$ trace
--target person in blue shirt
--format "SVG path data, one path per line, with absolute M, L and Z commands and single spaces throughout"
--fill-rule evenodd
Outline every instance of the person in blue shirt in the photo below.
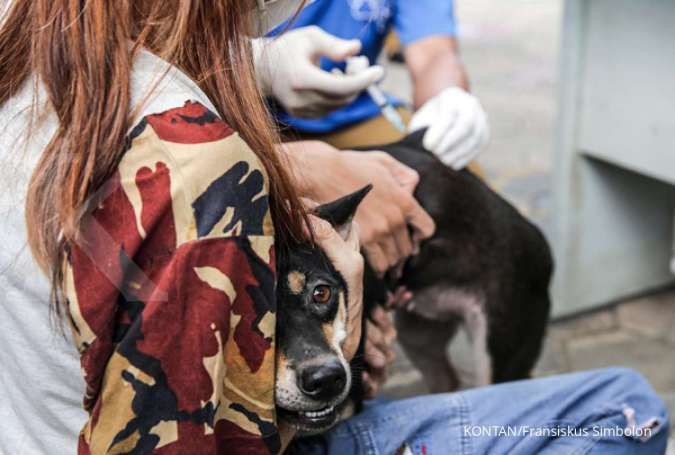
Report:
M 403 45 L 405 60 L 412 76 L 414 114 L 409 126 L 410 131 L 428 127 L 425 145 L 448 165 L 458 169 L 469 163 L 487 142 L 488 134 L 487 118 L 478 100 L 468 92 L 468 79 L 458 52 L 453 0 L 314 0 L 289 24 L 277 28 L 271 35 L 281 37 L 268 43 L 277 58 L 263 59 L 257 67 L 274 66 L 270 76 L 283 80 L 266 91 L 275 101 L 273 105 L 278 121 L 299 133 L 300 137 L 324 140 L 344 148 L 382 143 L 382 139 L 397 139 L 394 134 L 372 131 L 388 125 L 383 122 L 369 125 L 368 134 L 354 134 L 365 130 L 357 127 L 380 116 L 380 109 L 364 89 L 382 75 L 377 65 L 371 68 L 358 80 L 344 75 L 346 57 L 357 53 L 366 57 L 374 66 L 390 31 L 395 31 Z M 391 104 L 403 108 L 403 103 L 390 97 Z M 409 111 L 402 110 L 403 118 L 410 120 Z

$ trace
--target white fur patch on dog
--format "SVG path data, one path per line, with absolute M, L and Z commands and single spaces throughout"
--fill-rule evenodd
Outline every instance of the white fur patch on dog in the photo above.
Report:
M 340 292 L 339 297 L 338 310 L 332 325 L 332 340 L 328 340 L 331 344 L 331 346 L 337 355 L 347 375 L 347 383 L 345 388 L 348 392 L 351 388 L 351 371 L 349 363 L 346 359 L 342 350 L 342 344 L 346 338 L 347 334 L 347 309 L 344 292 Z
M 332 346 L 341 353 L 341 343 L 345 340 L 347 333 L 346 334 L 347 314 L 345 296 L 344 292 L 340 292 L 339 298 L 338 309 L 335 319 L 333 322 L 333 335 Z
M 483 304 L 483 297 L 475 293 L 456 288 L 430 287 L 418 293 L 406 310 L 430 320 L 443 321 L 461 320 L 461 324 L 466 331 L 471 348 L 471 360 L 473 366 L 475 387 L 492 384 L 492 363 L 487 344 L 488 340 L 488 323 Z
M 492 384 L 492 364 L 487 345 L 488 330 L 487 325 L 487 319 L 482 307 L 475 306 L 466 309 L 464 323 L 471 342 L 475 372 L 476 386 L 486 386 Z

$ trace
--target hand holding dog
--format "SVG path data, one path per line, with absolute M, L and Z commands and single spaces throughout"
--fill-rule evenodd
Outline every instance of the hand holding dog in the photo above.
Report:
M 341 152 L 326 143 L 315 141 L 305 141 L 283 145 L 292 166 L 292 171 L 301 194 L 320 202 L 331 201 L 371 183 L 374 188 L 362 203 L 355 218 L 359 226 L 361 244 L 370 265 L 377 274 L 382 275 L 407 259 L 414 251 L 418 242 L 433 235 L 435 228 L 434 221 L 412 196 L 419 179 L 417 172 L 397 161 L 387 154 L 380 152 Z M 413 236 L 410 235 L 409 227 L 413 227 Z
M 393 347 L 395 341 L 397 337 L 397 333 L 390 314 L 378 305 L 373 311 L 371 315 L 372 319 L 367 321 L 367 325 L 365 349 L 365 361 L 369 369 L 363 372 L 363 380 L 366 398 L 374 398 L 386 381 L 388 376 L 388 371 L 396 356 Z
M 351 360 L 357 351 L 361 337 L 363 305 L 363 282 L 364 260 L 360 252 L 358 226 L 354 221 L 350 230 L 345 239 L 326 221 L 310 215 L 310 219 L 316 241 L 329 258 L 337 271 L 341 274 L 347 285 L 348 292 L 346 337 L 343 343 L 342 351 L 347 361 Z
M 405 307 L 412 299 L 412 293 L 402 286 L 389 295 L 386 307 L 375 307 L 367 324 L 367 338 L 365 346 L 365 361 L 368 367 L 368 371 L 364 371 L 362 378 L 367 398 L 374 398 L 387 380 L 389 369 L 396 357 L 393 347 L 398 335 L 393 322 L 390 310 L 401 308 Z

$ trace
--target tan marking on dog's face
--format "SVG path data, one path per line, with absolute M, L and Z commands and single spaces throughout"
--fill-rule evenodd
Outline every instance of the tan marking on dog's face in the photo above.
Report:
M 334 335 L 334 331 L 333 322 L 329 322 L 322 325 L 322 331 L 324 335 L 326 341 L 329 345 L 333 346 Z
M 287 366 L 288 360 L 284 353 L 280 350 L 282 349 L 277 349 L 276 352 L 276 365 L 277 371 L 284 370 Z
M 339 345 L 343 342 L 346 337 L 347 323 L 347 306 L 346 297 L 344 292 L 340 292 L 339 297 L 339 301 L 338 312 L 336 316 L 336 320 L 334 324 L 335 330 L 337 333 L 335 334 L 336 338 L 335 342 Z
M 304 289 L 306 281 L 306 275 L 298 271 L 293 271 L 289 273 L 287 278 L 288 282 L 288 286 L 291 293 L 295 295 L 300 295 Z

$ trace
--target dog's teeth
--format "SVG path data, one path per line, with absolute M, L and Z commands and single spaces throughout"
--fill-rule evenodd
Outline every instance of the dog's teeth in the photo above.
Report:
M 300 412 L 307 417 L 312 418 L 316 418 L 323 417 L 329 414 L 334 411 L 334 406 L 329 406 L 331 407 L 326 408 L 316 411 L 308 411 Z

